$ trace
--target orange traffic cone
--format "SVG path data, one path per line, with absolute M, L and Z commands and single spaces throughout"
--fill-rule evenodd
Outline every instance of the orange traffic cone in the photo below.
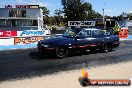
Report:
M 81 71 L 82 73 L 82 75 L 79 79 L 80 84 L 85 87 L 86 86 L 91 84 L 91 80 L 90 82 L 88 71 L 86 71 L 83 67 Z
M 82 70 L 82 77 L 87 77 L 88 79 L 89 73 L 88 75 L 88 71 L 86 71 L 83 67 Z

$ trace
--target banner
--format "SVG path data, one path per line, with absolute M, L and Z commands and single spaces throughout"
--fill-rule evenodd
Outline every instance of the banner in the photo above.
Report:
M 14 44 L 25 44 L 36 43 L 41 40 L 44 40 L 44 37 L 25 37 L 21 38 L 14 38 Z
M 128 28 L 121 28 L 120 32 L 119 33 L 119 38 L 128 38 Z
M 30 30 L 16 31 L 12 31 L 0 30 L 0 38 L 5 37 L 3 38 L 8 37 L 8 38 L 11 37 L 25 37 L 38 36 L 42 36 L 51 35 L 51 31 L 49 30 L 40 30 L 42 31 L 36 30 Z
M 44 30 L 40 31 L 36 30 L 26 30 L 22 31 L 17 31 L 17 37 L 24 37 L 37 36 L 43 36 L 50 35 L 51 34 L 50 30 Z
M 16 8 L 39 8 L 39 5 L 16 5 Z
M 97 22 L 93 21 L 68 21 L 68 26 L 95 26 L 95 23 Z
M 0 37 L 10 37 L 17 36 L 17 31 L 7 31 L 1 30 L 0 33 Z

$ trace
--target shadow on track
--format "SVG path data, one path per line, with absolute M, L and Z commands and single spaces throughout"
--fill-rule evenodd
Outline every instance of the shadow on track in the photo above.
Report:
M 43 53 L 41 53 L 37 51 L 33 52 L 30 52 L 29 55 L 32 59 L 42 60 L 45 59 L 59 59 L 53 54 L 46 54 L 46 55 Z
M 34 51 L 34 52 L 30 52 L 29 55 L 32 59 L 43 60 L 43 59 L 60 59 L 60 58 L 57 57 L 54 53 L 48 53 L 49 54 L 41 53 L 42 52 Z M 98 50 L 94 50 L 94 51 L 77 51 L 77 52 L 71 52 L 67 57 L 82 56 L 82 55 L 89 55 L 89 54 L 103 53 L 101 51 Z M 113 49 L 112 51 L 114 51 Z M 62 57 L 61 59 L 63 59 Z M 66 58 L 66 57 L 65 57 Z

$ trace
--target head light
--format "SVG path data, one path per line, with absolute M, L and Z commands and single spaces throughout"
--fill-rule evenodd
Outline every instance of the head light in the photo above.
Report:
M 40 46 L 49 47 L 49 45 L 44 44 L 40 44 L 42 45 Z
M 41 41 L 38 41 L 38 43 L 41 43 Z

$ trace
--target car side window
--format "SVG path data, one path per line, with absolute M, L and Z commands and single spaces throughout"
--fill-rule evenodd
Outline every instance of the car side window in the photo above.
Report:
M 99 38 L 103 36 L 101 31 L 99 30 L 93 30 L 92 33 L 92 37 L 97 38 Z
M 104 37 L 108 37 L 112 34 L 110 32 L 106 32 L 105 34 L 104 32 Z
M 83 30 L 79 32 L 77 36 L 80 38 L 86 38 L 91 37 L 91 31 L 89 30 Z

